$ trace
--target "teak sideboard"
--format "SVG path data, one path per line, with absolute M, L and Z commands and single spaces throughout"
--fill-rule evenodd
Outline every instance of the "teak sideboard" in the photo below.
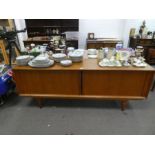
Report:
M 145 99 L 148 95 L 153 78 L 154 74 L 154 70 L 149 64 L 146 68 L 126 67 L 106 67 L 102 68 L 97 65 L 97 59 L 88 59 L 85 55 L 83 62 L 78 63 L 74 63 L 71 67 L 63 67 L 59 64 L 55 62 L 55 65 L 48 68 L 32 68 L 28 66 L 14 66 L 13 70 L 14 72 L 14 80 L 16 80 L 17 90 L 21 96 L 30 96 L 38 99 L 40 107 L 41 105 L 42 107 L 40 99 L 44 98 L 56 98 L 79 99 L 101 99 L 120 100 L 121 105 L 121 109 L 124 110 L 127 106 L 127 100 Z

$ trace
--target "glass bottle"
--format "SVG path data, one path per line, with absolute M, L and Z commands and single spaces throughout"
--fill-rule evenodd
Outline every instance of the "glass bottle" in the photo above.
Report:
M 98 51 L 98 62 L 100 62 L 104 57 L 104 53 L 103 48 L 100 48 Z

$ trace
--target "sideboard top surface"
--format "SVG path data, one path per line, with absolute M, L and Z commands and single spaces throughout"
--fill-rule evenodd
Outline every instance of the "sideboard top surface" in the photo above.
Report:
M 56 63 L 52 66 L 47 68 L 33 68 L 29 66 L 19 66 L 15 65 L 13 66 L 13 70 L 77 70 L 75 71 L 80 70 L 78 71 L 83 70 L 97 70 L 114 71 L 150 71 L 155 72 L 155 70 L 152 66 L 148 65 L 144 68 L 134 67 L 133 66 L 127 67 L 100 67 L 97 62 L 99 60 L 95 59 L 88 59 L 87 54 L 85 54 L 82 62 L 73 63 L 73 65 L 68 67 L 64 67 L 59 64 L 60 63 Z

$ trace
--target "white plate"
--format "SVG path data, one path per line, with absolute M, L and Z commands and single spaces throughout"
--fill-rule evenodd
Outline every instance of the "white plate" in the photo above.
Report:
M 118 65 L 111 63 L 111 64 L 107 62 L 100 61 L 99 64 L 99 66 L 104 67 L 121 67 L 123 66 L 119 63 L 116 64 Z
M 43 68 L 52 66 L 54 64 L 54 60 L 49 60 L 49 63 L 46 64 L 34 65 L 33 60 L 29 62 L 28 65 L 32 67 L 39 68 Z
M 138 67 L 146 67 L 148 65 L 145 63 L 141 64 L 133 63 L 133 66 Z

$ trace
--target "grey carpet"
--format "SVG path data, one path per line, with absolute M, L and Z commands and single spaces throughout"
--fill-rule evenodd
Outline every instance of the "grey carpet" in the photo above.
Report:
M 101 101 L 89 100 L 85 101 L 77 100 L 44 100 L 44 107 L 41 109 L 37 107 L 37 103 L 34 99 L 27 97 L 20 97 L 16 95 L 10 96 L 6 103 L 0 107 L 0 134 L 10 134 L 20 135 L 29 134 L 40 134 L 73 135 L 85 134 L 88 135 L 97 135 L 101 134 L 105 135 L 109 135 L 140 134 L 155 134 L 155 92 L 150 92 L 149 96 L 147 100 L 137 101 L 130 101 L 128 108 L 125 112 L 120 111 L 120 106 L 118 101 Z

